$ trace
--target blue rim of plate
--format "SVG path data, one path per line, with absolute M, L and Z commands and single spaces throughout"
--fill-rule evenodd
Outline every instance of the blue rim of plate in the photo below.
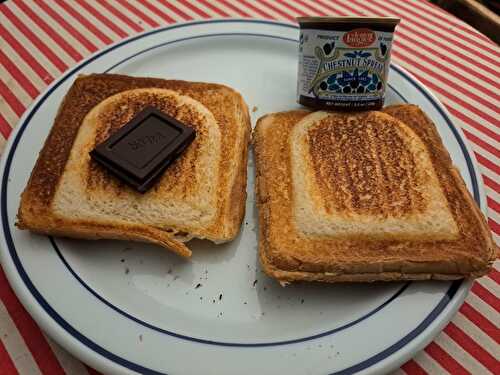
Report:
M 150 31 L 115 44 L 84 61 L 69 71 L 62 77 L 35 103 L 16 134 L 5 160 L 5 166 L 2 177 L 0 196 L 2 224 L 6 242 L 12 261 L 26 287 L 34 298 L 48 315 L 63 329 L 74 338 L 89 349 L 101 355 L 112 362 L 136 372 L 151 374 L 164 374 L 139 365 L 108 351 L 91 340 L 78 331 L 53 309 L 37 289 L 30 279 L 20 260 L 13 241 L 8 222 L 7 203 L 7 187 L 12 161 L 19 142 L 32 117 L 53 91 L 75 73 L 94 60 L 126 44 L 153 34 L 179 28 L 202 24 L 223 23 L 255 23 L 297 29 L 295 25 L 273 21 L 244 19 L 240 20 L 225 19 L 221 20 L 208 20 L 174 25 Z M 427 328 L 440 314 L 452 299 L 463 282 L 459 280 L 453 282 L 441 300 L 420 324 L 397 342 L 379 353 L 357 364 L 333 374 L 348 374 L 368 368 L 385 359 L 405 346 Z M 434 98 L 415 82 L 413 78 L 396 65 L 390 66 L 399 73 L 428 99 L 445 120 L 457 141 L 465 158 L 471 179 L 474 199 L 480 205 L 480 196 L 478 182 L 475 174 L 474 165 L 465 145 L 457 130 L 453 125 L 451 120 Z M 270 37 L 288 40 L 293 39 L 261 34 L 254 34 L 263 37 Z M 124 60 L 128 60 L 138 54 L 134 54 Z M 115 64 L 108 71 L 119 65 Z M 176 40 L 179 42 L 187 38 Z M 149 48 L 139 53 L 146 52 Z

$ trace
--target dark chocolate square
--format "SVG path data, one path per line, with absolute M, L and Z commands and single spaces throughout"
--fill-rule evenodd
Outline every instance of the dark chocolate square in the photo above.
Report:
M 142 193 L 146 191 L 153 185 L 163 172 L 185 149 L 195 139 L 195 131 L 191 128 L 186 126 L 174 118 L 152 107 L 147 107 L 133 118 L 125 125 L 113 134 L 105 141 L 94 148 L 90 154 L 93 159 L 105 167 L 116 176 Z

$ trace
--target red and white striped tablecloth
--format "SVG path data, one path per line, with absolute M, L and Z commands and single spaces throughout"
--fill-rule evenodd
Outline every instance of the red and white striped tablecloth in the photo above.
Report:
M 473 148 L 482 171 L 487 197 L 490 225 L 498 244 L 500 228 L 500 48 L 489 39 L 458 19 L 423 0 L 291 0 L 139 0 L 10 0 L 0 4 L 0 143 L 0 152 L 19 118 L 30 104 L 51 82 L 88 55 L 125 37 L 164 25 L 197 19 L 235 17 L 275 19 L 293 21 L 296 16 L 311 15 L 351 15 L 396 16 L 402 18 L 394 45 L 393 60 L 413 74 L 436 94 L 452 115 L 455 125 L 461 127 Z M 500 373 L 500 274 L 498 261 L 491 273 L 475 282 L 471 292 L 453 320 L 433 342 L 400 369 L 396 373 L 420 374 L 466 374 Z M 83 374 L 96 372 L 75 359 L 42 333 L 17 299 L 0 268 L 0 374 Z

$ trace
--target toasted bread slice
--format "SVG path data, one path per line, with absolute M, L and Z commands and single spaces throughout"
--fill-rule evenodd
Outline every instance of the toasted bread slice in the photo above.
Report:
M 63 102 L 22 197 L 18 215 L 18 227 L 48 234 L 86 238 L 109 238 L 135 240 L 155 243 L 170 249 L 185 257 L 192 252 L 182 243 L 194 237 L 219 242 L 229 241 L 237 235 L 243 217 L 246 194 L 246 171 L 250 124 L 247 106 L 237 92 L 223 85 L 101 74 L 78 77 L 70 89 Z M 156 185 L 144 194 L 139 193 L 127 186 L 90 158 L 89 152 L 117 129 L 124 125 L 146 106 L 153 106 L 196 129 L 196 138 L 183 154 L 165 171 Z
M 388 107 L 382 112 L 375 111 L 352 114 L 298 111 L 271 114 L 259 119 L 254 134 L 254 148 L 256 156 L 256 189 L 259 212 L 259 250 L 261 262 L 266 273 L 284 283 L 296 280 L 336 282 L 349 281 L 452 279 L 481 276 L 487 272 L 496 256 L 496 248 L 484 218 L 473 201 L 442 143 L 434 125 L 418 107 L 409 105 Z

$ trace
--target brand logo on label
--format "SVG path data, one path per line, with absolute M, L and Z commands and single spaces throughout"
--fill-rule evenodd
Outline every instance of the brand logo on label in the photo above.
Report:
M 375 41 L 376 37 L 375 33 L 371 30 L 364 28 L 360 29 L 355 29 L 343 35 L 343 39 L 344 43 L 351 47 L 355 47 L 357 48 L 362 47 L 366 47 L 370 45 Z

